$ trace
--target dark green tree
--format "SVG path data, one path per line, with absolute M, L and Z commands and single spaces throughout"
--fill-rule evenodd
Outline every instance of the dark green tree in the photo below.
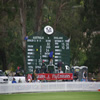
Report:
M 86 63 L 89 67 L 89 71 L 93 72 L 94 71 L 100 68 L 100 59 L 99 61 L 100 53 L 100 34 L 96 35 L 93 39 L 92 44 L 90 51 L 89 50 L 87 54 L 88 58 L 88 59 Z

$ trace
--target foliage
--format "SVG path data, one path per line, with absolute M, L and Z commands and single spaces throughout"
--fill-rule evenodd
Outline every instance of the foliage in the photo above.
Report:
M 100 18 L 100 12 L 99 8 L 100 6 L 100 2 L 96 0 L 40 0 L 24 0 L 25 4 L 25 9 L 22 9 L 25 11 L 26 17 L 26 33 L 25 34 L 29 36 L 42 29 L 47 25 L 51 25 L 54 29 L 61 32 L 71 39 L 70 43 L 71 65 L 85 65 L 89 66 L 89 69 L 94 69 L 99 67 L 100 65 L 98 59 L 100 53 L 99 50 L 100 50 L 99 45 L 99 36 L 94 37 L 96 38 L 91 38 L 91 34 L 95 31 L 99 31 L 100 29 L 100 24 L 99 26 Z M 22 28 L 22 24 L 20 20 L 20 6 L 18 0 L 1 0 L 0 3 L 0 51 L 0 55 L 2 54 L 4 56 L 0 56 L 0 67 L 1 66 L 5 69 L 9 68 L 9 66 L 13 66 L 15 68 L 19 65 L 23 67 L 24 66 L 23 59 L 23 50 L 22 39 L 23 39 L 21 30 Z M 86 36 L 85 38 L 83 32 L 86 32 Z M 91 40 L 93 40 L 93 44 L 91 44 Z M 91 45 L 89 49 L 88 46 Z M 94 51 L 96 50 L 97 52 Z
M 4 0 L 0 1 L 1 7 L 0 5 L 1 15 L 4 17 L 1 17 L 0 22 L 1 22 L 0 25 L 0 45 L 3 45 L 1 46 L 0 47 L 1 52 L 0 53 L 3 55 L 0 58 L 1 64 L 3 68 L 1 69 L 6 70 L 8 66 L 8 68 L 12 67 L 16 68 L 19 65 L 23 65 L 22 61 L 22 57 L 21 42 L 20 44 L 21 39 L 20 34 L 20 30 L 19 17 L 16 13 L 18 12 L 16 6 L 17 2 L 16 1 L 12 2 L 14 1 L 2 1 Z M 3 51 L 5 53 L 5 57 L 3 53 Z M 4 64 L 5 62 L 5 66 Z
M 90 52 L 89 50 L 87 54 L 88 58 L 88 59 L 86 63 L 88 66 L 92 66 L 88 68 L 90 69 L 88 70 L 93 71 L 97 69 L 100 68 L 100 59 L 99 61 L 100 53 L 100 45 L 99 47 L 100 43 L 100 35 L 96 35 L 93 39 L 92 48 L 91 46 Z

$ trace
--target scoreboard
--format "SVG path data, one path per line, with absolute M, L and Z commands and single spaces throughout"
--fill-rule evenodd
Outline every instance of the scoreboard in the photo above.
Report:
M 27 69 L 27 73 L 33 73 L 33 70 L 39 68 L 37 69 L 41 69 L 42 65 L 42 61 L 44 61 L 46 65 L 49 65 L 49 58 L 48 60 L 50 52 L 51 51 L 53 51 L 53 64 L 55 67 L 56 69 L 57 67 L 58 62 L 62 62 L 63 63 L 62 68 L 64 72 L 65 66 L 66 65 L 68 65 L 69 67 L 70 63 L 70 53 L 69 48 L 70 50 L 69 45 L 69 39 L 61 33 L 55 31 L 55 32 L 52 33 L 54 34 L 49 35 L 44 32 L 44 30 L 41 31 L 31 36 L 29 36 L 26 42 L 26 61 Z

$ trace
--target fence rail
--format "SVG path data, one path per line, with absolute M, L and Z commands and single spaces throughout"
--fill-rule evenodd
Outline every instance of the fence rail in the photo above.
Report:
M 43 82 L 45 83 L 24 83 L 10 84 L 0 84 L 0 94 L 12 93 L 16 93 L 31 92 L 44 92 L 59 91 L 98 91 L 99 88 L 100 90 L 100 82 L 45 82 L 47 83 Z

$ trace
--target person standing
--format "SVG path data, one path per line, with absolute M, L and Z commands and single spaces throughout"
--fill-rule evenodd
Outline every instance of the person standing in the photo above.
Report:
M 13 78 L 12 83 L 17 83 L 15 79 L 16 78 Z
M 87 81 L 87 75 L 86 71 L 83 71 L 83 79 L 81 80 L 86 81 Z
M 62 68 L 62 62 L 58 62 L 57 67 L 58 65 L 58 73 L 63 73 Z
M 41 72 L 43 73 L 46 73 L 47 69 L 46 70 L 46 65 L 43 59 L 42 64 Z
M 33 74 L 34 78 L 34 82 L 38 81 L 37 80 L 38 73 L 37 75 L 36 70 L 35 68 Z
M 51 51 L 49 55 L 49 65 L 53 65 L 53 51 Z
M 74 75 L 74 79 L 76 82 L 78 78 L 78 74 L 75 69 Z

